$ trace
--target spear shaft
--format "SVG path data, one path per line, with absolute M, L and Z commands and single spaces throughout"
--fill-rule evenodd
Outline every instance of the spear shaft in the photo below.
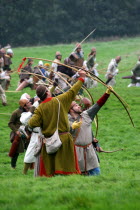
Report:
M 96 28 L 90 32 L 79 44 L 80 45 L 93 33 L 95 32 Z M 73 51 L 74 52 L 77 48 L 76 46 Z

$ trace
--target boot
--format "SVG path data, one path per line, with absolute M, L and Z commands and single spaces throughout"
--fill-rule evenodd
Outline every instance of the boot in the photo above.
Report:
M 5 93 L 3 91 L 2 95 L 0 92 L 0 96 L 2 100 L 2 105 L 5 106 L 7 105 L 7 102 Z
M 6 80 L 6 86 L 5 88 L 7 91 L 10 85 L 10 81 L 8 80 Z

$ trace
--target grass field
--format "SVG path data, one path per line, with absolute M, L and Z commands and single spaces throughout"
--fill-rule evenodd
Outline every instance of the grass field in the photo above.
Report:
M 129 110 L 135 124 L 135 128 L 133 128 L 127 115 L 124 109 L 116 97 L 112 94 L 108 101 L 98 114 L 99 124 L 98 138 L 103 149 L 106 150 L 114 150 L 122 147 L 125 150 L 114 153 L 103 153 L 99 154 L 101 162 L 101 175 L 97 177 L 86 177 L 78 175 L 66 176 L 59 176 L 52 178 L 34 178 L 32 169 L 26 176 L 22 175 L 24 153 L 20 155 L 18 161 L 16 170 L 10 169 L 10 159 L 7 155 L 10 147 L 9 136 L 10 130 L 7 125 L 11 114 L 18 106 L 18 101 L 22 93 L 26 92 L 33 96 L 36 92 L 27 88 L 18 93 L 12 92 L 7 92 L 8 106 L 4 107 L 0 104 L 0 209 L 4 210 L 29 209 L 47 209 L 51 210 L 58 209 L 79 209 L 128 210 L 136 210 L 140 209 L 140 122 L 140 88 L 133 87 L 129 89 L 127 86 L 130 81 L 121 79 L 122 76 L 130 75 L 130 71 L 137 61 L 138 55 L 140 55 L 140 37 L 123 39 L 107 42 L 101 42 L 87 43 L 83 44 L 85 60 L 92 46 L 97 47 L 97 60 L 99 72 L 99 77 L 105 81 L 104 75 L 108 64 L 110 60 L 118 55 L 122 55 L 122 60 L 119 66 L 119 73 L 116 79 L 117 83 L 114 89 L 128 104 L 130 108 Z M 74 44 L 68 45 L 64 45 L 63 45 L 17 48 L 13 49 L 14 53 L 13 63 L 12 67 L 16 70 L 23 57 L 36 57 L 53 60 L 56 51 L 61 51 L 63 58 L 67 57 L 74 48 Z M 103 94 L 106 89 L 99 83 L 97 88 L 90 89 L 95 101 Z M 18 73 L 13 73 L 11 84 L 9 91 L 13 91 L 17 88 L 18 77 Z M 93 129 L 95 132 L 95 127 L 93 123 Z

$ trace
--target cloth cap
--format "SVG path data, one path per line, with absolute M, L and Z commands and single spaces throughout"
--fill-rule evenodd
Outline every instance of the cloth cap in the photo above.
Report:
M 24 98 L 25 99 L 21 99 L 19 100 L 19 104 L 22 108 L 23 107 L 25 106 L 28 101 L 29 103 L 29 100 Z
M 48 63 L 46 63 L 43 65 L 49 67 L 51 65 Z

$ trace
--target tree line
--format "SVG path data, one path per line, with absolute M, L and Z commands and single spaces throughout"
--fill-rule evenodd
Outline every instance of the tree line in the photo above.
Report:
M 0 5 L 1 16 L 0 21 L 0 44 L 3 46 L 9 43 L 10 44 L 15 47 L 20 46 L 43 45 L 51 44 L 64 43 L 69 43 L 75 41 L 80 41 L 96 27 L 96 32 L 89 39 L 98 38 L 108 37 L 115 36 L 134 36 L 140 34 L 140 0 L 94 0 L 48 0 L 19 0 L 21 1 L 13 0 L 1 0 Z

